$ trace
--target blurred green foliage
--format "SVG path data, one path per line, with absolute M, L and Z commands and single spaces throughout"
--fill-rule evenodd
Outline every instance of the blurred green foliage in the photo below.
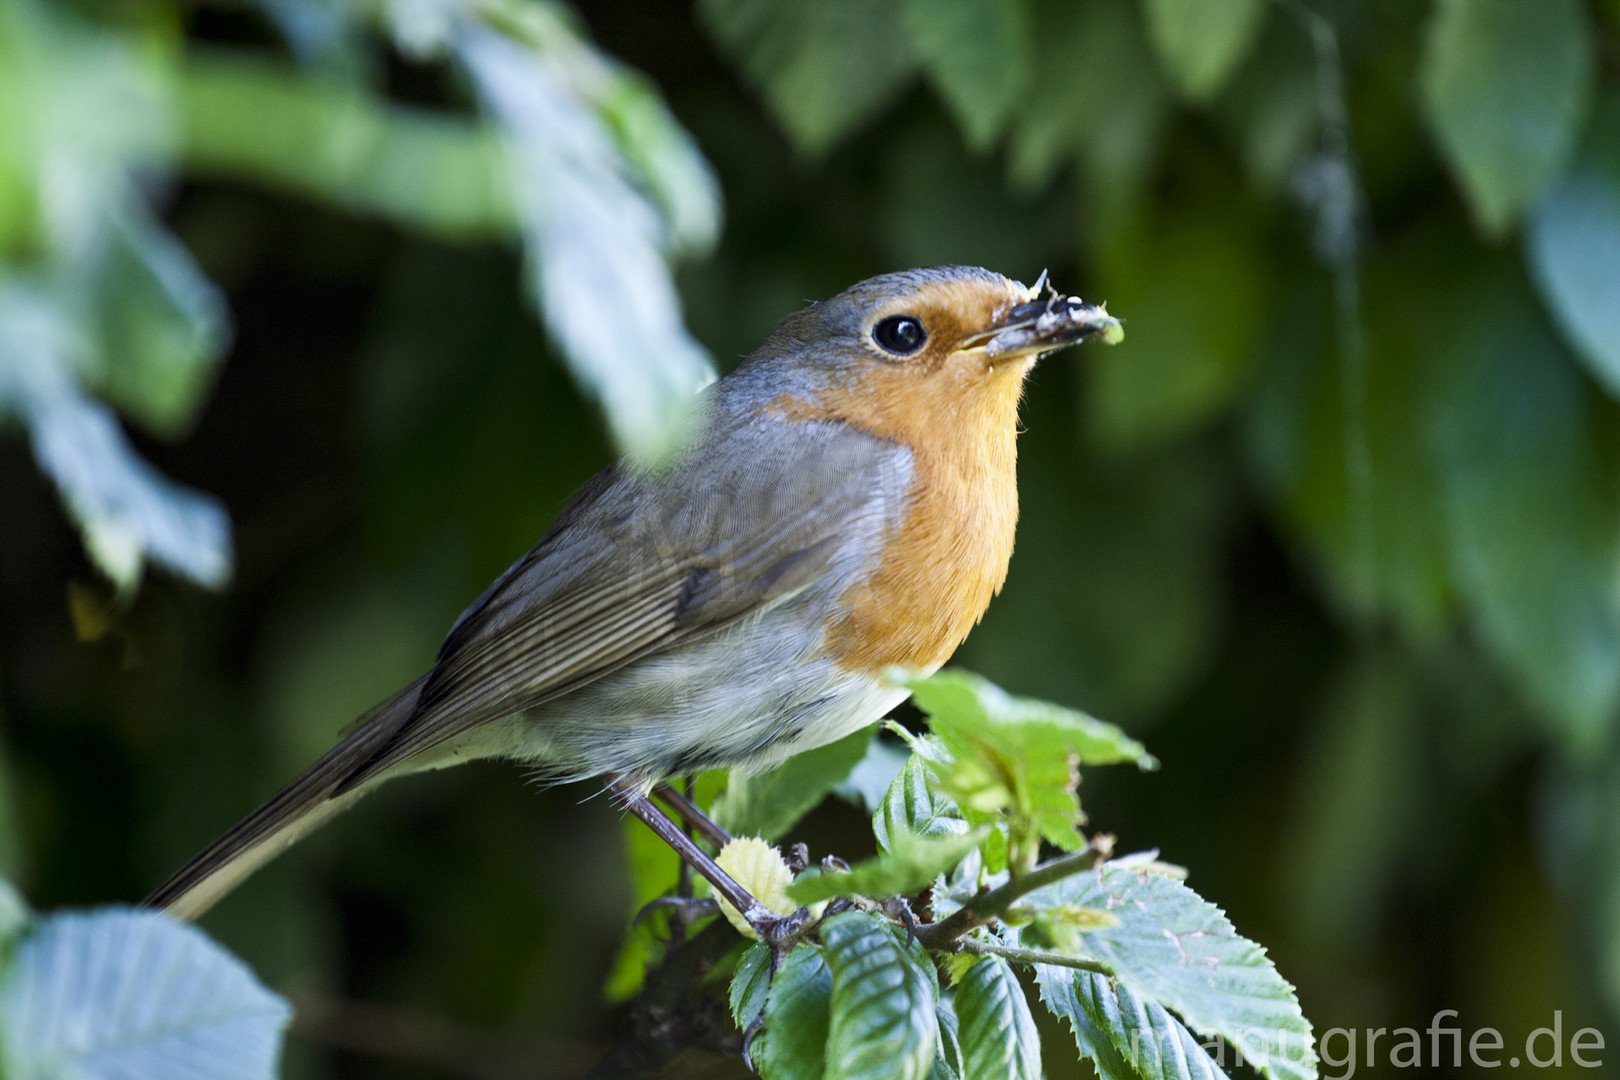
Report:
M 1443 1007 L 1518 1039 L 1563 1009 L 1565 1031 L 1620 1013 L 1620 412 L 1620 9 L 1606 0 L 898 0 L 509 3 L 11 0 L 0 5 L 0 408 L 20 435 L 0 448 L 0 862 L 39 906 L 134 898 L 303 765 L 354 714 L 426 665 L 454 613 L 535 538 L 571 490 L 622 448 L 653 458 L 712 353 L 727 368 L 787 312 L 874 272 L 928 262 L 972 262 L 1108 302 L 1130 325 L 1124 345 L 1043 365 L 1029 388 L 1021 450 L 1022 524 L 1008 585 L 959 658 L 1012 689 L 1079 706 L 1150 739 L 1161 773 L 1087 776 L 1086 808 L 1136 847 L 1154 842 L 1277 959 L 1318 1028 L 1422 1026 Z M 585 789 L 536 792 L 498 766 L 476 766 L 389 789 L 254 881 L 206 924 L 298 1005 L 288 1075 L 433 1075 L 471 1060 L 590 1062 L 622 1015 L 601 1001 L 631 909 L 674 863 L 650 852 L 631 876 L 620 821 Z M 788 836 L 853 860 L 872 853 L 863 816 L 832 798 Z M 826 970 L 803 970 L 804 993 L 829 993 Z

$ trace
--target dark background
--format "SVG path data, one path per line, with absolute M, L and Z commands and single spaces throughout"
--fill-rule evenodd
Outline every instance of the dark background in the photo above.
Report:
M 1022 522 L 1007 588 L 955 660 L 1018 692 L 1082 707 L 1137 734 L 1164 763 L 1158 774 L 1090 771 L 1080 793 L 1093 825 L 1189 869 L 1191 883 L 1269 950 L 1317 1028 L 1424 1027 L 1437 1009 L 1459 1009 L 1463 1028 L 1499 1026 L 1511 1047 L 1562 1009 L 1564 1030 L 1612 1026 L 1617 990 L 1615 699 L 1583 712 L 1544 688 L 1565 678 L 1554 659 L 1588 649 L 1601 667 L 1620 631 L 1581 622 L 1586 600 L 1615 605 L 1619 430 L 1614 403 L 1558 334 L 1512 232 L 1483 240 L 1425 122 L 1417 87 L 1430 4 L 1326 2 L 1344 52 L 1353 160 L 1366 200 L 1354 260 L 1367 362 L 1347 378 L 1332 305 L 1333 271 L 1310 247 L 1316 213 L 1291 196 L 1286 176 L 1331 139 L 1309 128 L 1281 169 L 1256 169 L 1240 97 L 1273 93 L 1264 78 L 1314 55 L 1286 6 L 1268 6 L 1261 42 L 1211 103 L 1179 104 L 1161 73 L 1142 161 L 1119 168 L 1084 134 L 1041 176 L 1017 165 L 1041 121 L 1071 106 L 1040 67 L 989 147 L 974 151 L 928 84 L 906 80 L 821 153 L 795 146 L 738 63 L 687 4 L 614 1 L 577 6 L 595 44 L 650 76 L 714 167 L 726 199 L 726 228 L 714 255 L 679 268 L 688 325 L 726 370 L 788 312 L 878 271 L 944 262 L 977 264 L 1103 301 L 1128 321 L 1126 344 L 1051 358 L 1029 383 L 1020 448 Z M 524 302 L 520 252 L 511 241 L 451 242 L 254 181 L 184 171 L 161 202 L 163 217 L 228 296 L 235 340 L 191 429 L 172 439 L 129 428 L 141 452 L 168 475 L 222 498 L 235 528 L 236 576 L 216 594 L 157 571 L 128 603 L 116 602 L 19 437 L 0 440 L 0 721 L 7 787 L 6 868 L 38 908 L 131 902 L 328 746 L 347 720 L 422 670 L 457 611 L 536 538 L 571 492 L 614 454 L 597 410 L 581 398 Z M 618 1012 L 604 995 L 636 893 L 622 822 L 591 785 L 539 789 L 514 768 L 486 763 L 393 785 L 255 878 L 203 924 L 303 1009 L 288 1051 L 287 1076 L 578 1075 L 613 1035 Z M 398 102 L 462 113 L 468 96 L 451 74 L 376 46 L 376 85 Z M 188 42 L 279 51 L 271 23 L 249 8 L 185 8 L 179 23 Z M 861 855 L 872 843 L 859 812 L 835 800 L 799 830 L 818 849 Z M 1584 6 L 1600 85 L 1615 93 L 1618 22 L 1611 4 Z M 1079 5 L 1040 3 L 1030 20 L 1046 50 Z M 1076 1075 L 1068 1035 L 1045 1029 L 1049 1075 Z M 1359 496 L 1345 461 L 1366 444 L 1372 485 Z M 1079 107 L 1129 126 L 1134 115 L 1106 95 Z M 76 633 L 73 596 L 107 624 Z M 1347 439 L 1344 389 L 1366 395 Z M 1571 568 L 1576 533 L 1597 571 Z

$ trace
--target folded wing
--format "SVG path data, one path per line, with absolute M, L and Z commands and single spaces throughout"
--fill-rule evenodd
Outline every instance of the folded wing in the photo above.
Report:
M 730 438 L 729 454 L 709 455 L 700 446 L 676 472 L 666 477 L 639 477 L 612 469 L 596 478 L 539 542 L 458 618 L 421 690 L 413 715 L 338 787 L 340 792 L 364 782 L 406 759 L 478 726 L 545 703 L 646 655 L 685 644 L 779 602 L 818 580 L 837 561 L 860 560 L 877 551 L 881 537 L 903 511 L 910 464 L 909 451 L 837 423 L 786 423 L 763 416 L 718 437 Z

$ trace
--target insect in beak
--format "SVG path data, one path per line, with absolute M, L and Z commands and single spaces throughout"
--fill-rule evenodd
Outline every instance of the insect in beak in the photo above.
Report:
M 1107 313 L 1105 305 L 1088 305 L 1077 297 L 1062 296 L 1054 292 L 1045 299 L 1037 299 L 1013 306 L 993 327 L 964 340 L 958 352 L 982 351 L 992 363 L 1019 357 L 1044 355 L 1086 340 L 1098 340 L 1105 344 L 1115 344 L 1124 339 L 1123 323 Z M 1044 273 L 1036 289 L 1046 282 Z

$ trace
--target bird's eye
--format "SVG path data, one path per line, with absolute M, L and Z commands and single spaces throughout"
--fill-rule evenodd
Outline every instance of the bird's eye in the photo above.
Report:
M 907 355 L 915 352 L 926 343 L 927 334 L 922 324 L 917 318 L 907 315 L 896 315 L 883 319 L 874 326 L 872 333 L 874 341 L 885 350 L 900 355 Z

